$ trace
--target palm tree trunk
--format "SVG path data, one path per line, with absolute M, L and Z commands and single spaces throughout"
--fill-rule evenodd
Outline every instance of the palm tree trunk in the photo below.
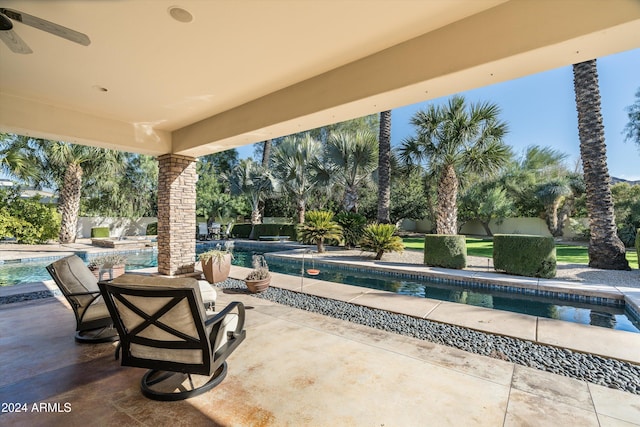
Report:
M 60 197 L 59 210 L 61 214 L 61 226 L 59 236 L 60 243 L 75 243 L 81 194 L 82 179 L 83 171 L 81 165 L 74 163 L 70 163 L 64 175 L 64 184 L 60 193 Z
M 457 234 L 457 206 L 458 180 L 453 165 L 445 165 L 440 177 L 438 184 L 438 200 L 437 207 L 436 230 L 437 234 L 448 234 L 453 235 Z
M 263 167 L 267 170 L 269 169 L 270 157 L 271 155 L 272 141 L 273 140 L 269 139 L 264 141 L 263 146 L 263 151 L 261 163 Z
M 617 270 L 631 270 L 625 256 L 625 247 L 617 235 L 617 229 L 615 224 L 614 209 L 606 157 L 606 149 L 597 71 L 596 60 L 591 60 L 573 65 L 575 98 L 578 115 L 578 127 L 580 142 L 580 150 L 586 187 L 586 202 L 591 234 L 588 253 L 589 253 L 589 267 Z
M 391 110 L 380 112 L 379 154 L 378 165 L 378 204 L 377 219 L 379 223 L 390 223 L 390 170 L 391 148 L 390 144 L 391 128 Z
M 304 222 L 306 210 L 304 197 L 297 200 L 297 205 L 296 209 L 298 217 L 298 224 L 303 224 Z
M 346 187 L 343 202 L 343 207 L 346 212 L 353 212 L 357 213 L 358 209 L 358 192 L 356 187 Z

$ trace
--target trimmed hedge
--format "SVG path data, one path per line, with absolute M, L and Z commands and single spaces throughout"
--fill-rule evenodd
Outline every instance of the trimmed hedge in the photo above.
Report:
M 110 237 L 110 232 L 108 227 L 93 227 L 91 230 L 91 238 L 106 238 Z
M 254 240 L 259 240 L 260 236 L 287 236 L 293 241 L 297 240 L 297 230 L 295 224 L 257 224 L 255 227 L 254 236 Z M 251 232 L 252 224 L 235 224 L 231 233 L 233 237 L 247 239 Z
M 635 244 L 636 252 L 638 256 L 638 268 L 640 268 L 640 229 L 639 227 L 636 231 L 636 237 Z
M 146 228 L 146 235 L 157 235 L 158 233 L 157 234 L 158 223 L 156 222 L 152 223 L 149 223 Z
M 556 256 L 555 243 L 553 237 L 549 236 L 521 235 L 504 235 L 496 234 L 493 240 L 493 258 L 495 270 L 517 275 L 530 277 L 551 278 L 555 277 L 556 273 Z
M 461 269 L 466 268 L 466 258 L 467 254 L 466 245 L 466 237 L 463 235 L 425 235 L 424 256 L 424 264 L 430 266 L 434 266 L 446 268 Z
M 248 238 L 251 231 L 251 224 L 234 224 L 231 233 L 232 236 L 238 238 L 246 239 Z

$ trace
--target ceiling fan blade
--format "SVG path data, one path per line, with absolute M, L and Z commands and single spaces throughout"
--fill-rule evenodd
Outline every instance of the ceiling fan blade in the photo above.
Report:
M 0 31 L 0 38 L 9 48 L 13 53 L 27 54 L 33 53 L 29 46 L 12 30 L 6 30 L 4 31 Z
M 1 8 L 0 12 L 13 20 L 21 22 L 37 29 L 42 30 L 76 43 L 86 46 L 88 46 L 91 42 L 88 36 L 84 34 L 68 28 L 40 18 L 18 11 L 11 9 L 7 9 Z

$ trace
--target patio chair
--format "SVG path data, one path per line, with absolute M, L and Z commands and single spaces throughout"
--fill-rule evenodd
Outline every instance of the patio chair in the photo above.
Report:
M 207 240 L 209 237 L 209 231 L 206 223 L 198 223 L 198 237 L 197 235 L 198 240 Z
M 141 390 L 143 395 L 153 400 L 170 401 L 180 400 L 196 396 L 210 390 L 222 382 L 227 373 L 227 358 L 245 338 L 247 332 L 243 331 L 245 316 L 244 304 L 237 302 L 232 302 L 220 312 L 207 315 L 200 295 L 198 282 L 192 278 L 175 278 L 149 277 L 136 283 L 137 278 L 132 275 L 123 275 L 110 282 L 100 282 L 99 285 L 120 336 L 122 355 L 122 365 L 149 369 L 141 379 Z
M 45 267 L 62 293 L 73 309 L 76 320 L 76 328 L 75 341 L 83 343 L 98 343 L 118 340 L 118 335 L 103 299 L 100 295 L 97 279 L 94 275 L 77 255 L 72 255 L 58 260 Z
M 229 239 L 231 236 L 231 232 L 233 228 L 233 222 L 229 222 L 226 227 L 221 237 L 224 239 Z

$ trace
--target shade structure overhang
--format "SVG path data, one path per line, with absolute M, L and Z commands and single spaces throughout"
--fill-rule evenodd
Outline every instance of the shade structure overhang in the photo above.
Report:
M 99 2 L 6 0 L 1 6 L 25 12 L 87 34 L 92 42 L 85 47 L 17 22 L 13 28 L 34 52 L 27 55 L 13 53 L 0 42 L 0 131 L 155 155 L 170 153 L 195 157 L 333 123 L 640 47 L 640 3 L 636 0 L 507 0 L 464 0 L 441 2 L 343 0 L 339 2 L 286 0 L 218 2 L 184 0 L 178 5 L 193 18 L 188 22 L 177 21 L 174 1 L 104 0 Z

